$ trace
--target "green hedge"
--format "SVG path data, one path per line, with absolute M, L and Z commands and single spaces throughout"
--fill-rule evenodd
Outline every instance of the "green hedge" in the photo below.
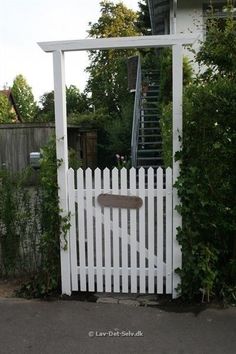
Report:
M 236 184 L 235 180 L 236 170 L 236 83 L 230 79 L 219 77 L 207 83 L 199 83 L 191 86 L 185 91 L 184 112 L 183 153 L 178 156 L 182 159 L 181 175 L 177 184 L 178 190 L 182 203 L 180 210 L 183 217 L 183 227 L 179 234 L 179 240 L 182 246 L 184 260 L 183 269 L 180 273 L 182 277 L 182 294 L 191 299 L 198 295 L 200 289 L 210 295 L 228 292 L 235 295 L 236 277 Z
M 196 57 L 197 62 L 204 67 L 205 71 L 197 76 L 194 81 L 185 87 L 183 105 L 183 149 L 181 153 L 176 154 L 175 158 L 181 160 L 181 173 L 176 185 L 182 204 L 178 209 L 183 218 L 183 227 L 178 232 L 178 239 L 182 247 L 183 257 L 183 265 L 182 270 L 178 270 L 182 281 L 179 289 L 184 299 L 189 300 L 203 298 L 209 300 L 216 296 L 232 302 L 236 302 L 236 158 L 236 38 L 235 33 L 236 27 L 231 11 L 224 24 L 218 27 L 218 23 L 214 18 L 210 23 L 209 30 L 206 39 Z M 172 156 L 172 106 L 166 79 L 163 84 L 165 89 L 162 95 L 164 102 L 161 121 L 165 165 L 170 167 Z

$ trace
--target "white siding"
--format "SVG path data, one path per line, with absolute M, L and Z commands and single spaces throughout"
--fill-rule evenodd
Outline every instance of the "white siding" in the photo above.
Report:
M 203 38 L 204 27 L 203 14 L 203 5 L 204 1 L 200 0 L 201 1 L 189 0 L 178 0 L 177 16 L 176 21 L 177 34 L 183 33 L 188 34 L 193 33 L 200 32 Z M 192 61 L 195 55 L 186 49 L 184 51 L 184 55 L 187 55 Z M 200 41 L 197 41 L 193 46 L 194 50 L 198 50 L 200 46 Z M 197 70 L 197 64 L 193 65 L 195 70 Z

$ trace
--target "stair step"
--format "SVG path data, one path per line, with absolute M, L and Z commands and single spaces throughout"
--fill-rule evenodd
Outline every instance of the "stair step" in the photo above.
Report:
M 148 149 L 144 150 L 137 150 L 138 153 L 147 153 L 156 152 L 160 152 L 163 150 L 161 149 Z
M 156 109 L 160 108 L 159 107 L 158 103 L 156 102 L 146 102 L 141 105 L 141 110 L 152 109 L 150 108 Z
M 139 142 L 138 145 L 138 151 L 145 151 L 150 149 L 151 150 L 155 149 L 153 150 L 159 149 L 162 144 L 162 141 L 157 142 L 153 143 L 153 142 L 149 144 L 150 143 L 147 143 L 143 142 L 145 143 Z
M 137 160 L 141 161 L 139 160 L 150 161 L 155 160 L 159 158 L 160 160 L 161 158 L 161 156 L 156 156 L 158 157 L 155 156 L 153 157 L 137 157 Z M 163 150 L 159 151 L 162 152 L 162 151 Z
M 153 99 L 149 97 L 150 98 L 143 98 L 143 101 L 142 99 L 141 103 L 143 106 L 153 104 L 151 105 L 156 105 L 160 106 L 158 102 L 158 98 L 156 96 L 155 99 Z
M 158 69 L 142 69 L 142 73 L 160 73 L 160 70 Z
M 158 99 L 160 94 L 159 93 L 159 89 L 157 90 L 151 90 L 145 93 L 147 94 L 144 96 L 142 94 L 142 98 L 150 98 L 154 97 Z
M 141 127 L 138 129 L 143 130 L 160 130 L 160 127 L 155 127 L 157 126 L 153 127 Z
M 161 128 L 157 126 L 158 127 L 139 127 L 138 134 L 141 135 L 146 136 L 150 134 L 153 136 L 154 133 L 156 137 L 156 135 L 162 135 L 160 134 L 161 132 Z M 151 134 L 152 132 L 153 134 Z
M 139 137 L 158 137 L 161 135 L 159 134 L 155 134 L 157 133 L 151 134 L 147 133 L 149 134 L 140 134 Z
M 146 100 L 147 100 L 151 98 L 159 98 L 160 96 L 159 95 L 155 95 L 154 97 L 154 95 L 150 96 L 146 95 L 147 96 L 142 96 L 140 97 Z M 149 90 L 149 92 L 150 92 L 150 91 Z M 158 92 L 159 92 L 159 91 L 158 90 Z
M 143 67 L 142 72 L 150 72 L 148 71 L 153 72 L 160 72 L 160 70 L 159 69 L 147 68 L 146 69 L 144 68 Z
M 149 164 L 151 163 L 147 161 L 147 165 L 146 163 L 147 167 L 155 166 L 158 166 L 157 163 L 160 162 L 163 164 L 163 160 L 162 157 L 157 157 L 159 158 L 156 158 L 154 163 L 153 164 Z M 139 167 L 143 166 L 144 168 L 144 162 L 138 162 L 137 165 L 141 166 Z
M 145 145 L 158 145 L 162 144 L 162 141 L 158 141 L 160 142 L 142 142 L 144 143 L 140 142 L 138 143 L 139 147 Z
M 151 114 L 146 113 L 145 115 L 145 119 L 147 117 L 158 117 L 159 118 L 158 114 L 154 113 L 149 113 Z
M 159 120 L 149 120 L 151 121 L 145 120 L 144 122 L 140 122 L 140 125 L 145 124 L 160 124 Z
M 151 111 L 149 110 L 153 111 L 156 110 L 154 111 L 159 111 L 160 113 L 160 107 L 159 109 L 157 108 L 143 107 L 141 107 L 141 110 L 147 111 Z
M 149 121 L 144 120 L 142 121 L 141 119 L 140 124 L 140 125 L 144 124 L 148 124 L 150 128 L 150 124 L 154 124 L 153 125 L 154 127 L 158 125 L 159 127 L 160 123 L 160 119 L 155 119 L 157 120 L 152 121 L 154 120 L 151 121 L 153 123 L 149 123 L 151 122 Z
M 144 95 L 141 96 L 142 100 L 146 101 L 144 102 L 152 103 L 157 102 L 159 98 L 158 93 L 159 92 L 155 92 L 155 96 L 154 94 L 150 96 L 150 95 L 148 96 L 147 94 L 146 96 Z

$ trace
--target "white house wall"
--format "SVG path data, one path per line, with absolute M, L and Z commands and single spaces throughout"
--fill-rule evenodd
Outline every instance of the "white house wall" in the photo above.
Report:
M 202 40 L 204 36 L 204 28 L 203 9 L 203 5 L 204 1 L 188 0 L 178 0 L 177 5 L 176 27 L 176 31 L 178 34 L 183 33 L 187 34 L 200 32 Z M 194 58 L 194 54 L 185 48 L 184 54 L 188 56 L 191 61 L 193 62 L 193 66 L 196 71 L 198 68 L 197 64 L 193 60 Z M 197 51 L 200 47 L 200 40 L 194 44 L 193 49 Z

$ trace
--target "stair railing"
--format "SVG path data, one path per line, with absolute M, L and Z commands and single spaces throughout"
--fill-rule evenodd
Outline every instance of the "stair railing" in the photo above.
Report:
M 141 69 L 141 61 L 140 56 L 138 57 L 137 74 L 136 80 L 135 99 L 134 103 L 133 120 L 132 132 L 131 145 L 131 155 L 132 165 L 133 167 L 137 167 L 137 154 L 138 140 L 139 126 L 141 111 L 140 103 L 141 97 L 142 86 Z

